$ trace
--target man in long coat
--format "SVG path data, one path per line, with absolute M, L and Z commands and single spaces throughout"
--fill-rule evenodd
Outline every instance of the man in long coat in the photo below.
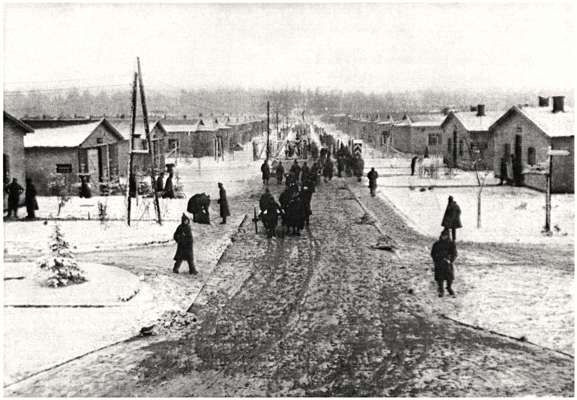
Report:
M 332 179 L 333 175 L 333 171 L 334 167 L 333 168 L 333 163 L 330 157 L 330 153 L 328 155 L 323 168 L 323 174 L 325 182 L 326 182 Z
M 360 155 L 356 155 L 353 161 L 353 165 L 354 173 L 357 178 L 358 182 L 360 182 L 362 178 L 364 167 L 364 161 Z
M 310 220 L 310 215 L 312 215 L 311 203 L 314 190 L 314 187 L 310 184 L 313 183 L 309 180 L 306 184 L 305 182 L 301 192 L 304 211 L 304 217 L 305 223 L 308 227 Z
M 174 257 L 175 263 L 173 269 L 173 273 L 178 273 L 182 261 L 187 261 L 189 268 L 189 273 L 196 275 L 197 273 L 194 262 L 193 249 L 193 238 L 189 219 L 184 213 L 181 219 L 181 223 L 176 230 L 173 237 L 177 244 L 177 250 Z
M 372 197 L 375 197 L 375 195 L 377 184 L 378 175 L 377 171 L 373 168 L 370 168 L 372 169 L 368 172 L 367 177 L 369 181 L 369 185 L 370 193 Z
M 265 160 L 262 165 L 261 168 L 262 177 L 263 183 L 264 185 L 268 185 L 270 176 L 270 168 L 268 164 L 268 160 Z
M 13 178 L 12 182 L 8 185 L 7 189 L 8 193 L 8 217 L 10 217 L 13 211 L 15 219 L 18 217 L 18 208 L 20 196 L 24 189 L 18 182 L 16 178 Z
M 227 198 L 225 189 L 224 188 L 222 183 L 218 183 L 219 191 L 219 198 L 218 202 L 220 206 L 220 215 L 222 219 L 221 225 L 222 224 L 226 224 L 226 218 L 231 215 L 230 214 Z
M 276 168 L 276 174 L 277 184 L 282 184 L 283 179 L 285 171 L 284 170 L 284 166 L 283 166 L 281 161 L 280 160 Z
M 456 240 L 456 229 L 461 228 L 462 226 L 460 217 L 461 213 L 460 208 L 457 203 L 452 196 L 448 196 L 448 204 L 445 211 L 441 225 L 448 230 L 451 229 L 452 239 L 454 243 Z
M 414 176 L 415 172 L 415 169 L 418 158 L 418 156 L 414 156 L 411 161 L 411 176 Z
M 170 173 L 165 183 L 164 187 L 164 191 L 162 195 L 162 198 L 174 199 L 176 197 L 175 196 L 172 178 L 173 180 L 173 175 L 174 174 Z
M 454 272 L 453 263 L 457 256 L 457 252 L 455 243 L 449 239 L 449 232 L 446 228 L 441 234 L 439 240 L 435 242 L 430 253 L 434 263 L 434 278 L 437 283 L 439 296 L 440 297 L 444 296 L 443 282 L 446 281 L 446 287 L 449 294 L 454 296 L 454 292 L 452 288 L 452 283 L 454 279 Z
M 27 219 L 35 219 L 35 211 L 39 209 L 36 197 L 37 194 L 36 189 L 32 182 L 30 178 L 27 178 L 26 180 L 25 203 L 27 211 Z
M 301 168 L 298 163 L 296 159 L 290 169 L 290 171 L 294 176 L 297 182 L 298 182 L 300 176 L 301 170 Z
M 310 168 L 308 166 L 306 161 L 305 161 L 301 170 L 301 182 L 304 183 L 309 177 L 310 172 Z

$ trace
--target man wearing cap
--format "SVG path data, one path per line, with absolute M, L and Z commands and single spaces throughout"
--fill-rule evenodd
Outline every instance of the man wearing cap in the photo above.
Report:
M 454 272 L 453 263 L 457 256 L 456 244 L 450 240 L 448 229 L 444 229 L 439 238 L 434 244 L 431 251 L 431 256 L 434 263 L 434 278 L 437 283 L 439 298 L 444 296 L 443 282 L 446 281 L 446 289 L 451 296 L 455 295 L 452 287 L 452 283 L 454 279 Z
M 177 244 L 177 250 L 174 257 L 175 263 L 173 269 L 173 273 L 179 273 L 179 269 L 182 261 L 187 261 L 189 268 L 189 273 L 196 275 L 197 273 L 194 262 L 193 251 L 193 238 L 189 219 L 184 213 L 181 218 L 181 223 L 176 230 L 173 237 Z

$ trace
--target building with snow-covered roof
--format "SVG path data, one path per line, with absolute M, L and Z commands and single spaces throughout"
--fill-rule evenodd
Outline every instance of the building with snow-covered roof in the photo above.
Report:
M 569 156 L 553 156 L 552 161 L 551 176 L 552 193 L 574 193 L 574 138 L 575 126 L 574 111 L 565 106 L 563 96 L 554 96 L 552 107 L 545 101 L 541 100 L 538 107 L 527 107 L 513 106 L 490 126 L 490 130 L 493 137 L 495 155 L 493 164 L 494 174 L 500 178 L 502 159 L 506 164 L 507 178 L 517 180 L 517 184 L 526 186 L 541 190 L 546 190 L 546 176 L 538 170 L 547 168 L 548 154 L 548 147 L 557 150 L 565 150 L 569 151 Z
M 441 125 L 446 116 L 441 113 L 432 113 L 428 114 L 419 114 L 409 115 L 405 114 L 401 120 L 394 123 L 391 128 L 391 144 L 396 150 L 407 153 L 425 154 L 427 151 L 431 154 L 440 154 L 442 143 L 441 141 L 442 133 Z
M 107 119 L 101 119 L 100 121 L 77 125 L 73 125 L 51 128 L 37 129 L 33 135 L 24 137 L 24 143 L 27 175 L 34 181 L 39 194 L 49 194 L 48 184 L 51 174 L 61 174 L 67 177 L 67 182 L 73 184 L 80 181 L 79 176 L 84 175 L 92 183 L 112 181 L 122 173 L 119 163 L 119 144 L 125 140 L 122 135 Z
M 461 168 L 468 169 L 472 167 L 473 160 L 479 159 L 483 160 L 484 167 L 488 168 L 492 168 L 494 159 L 494 146 L 492 140 L 492 136 L 489 131 L 490 126 L 500 117 L 504 114 L 504 111 L 485 111 L 485 106 L 481 104 L 468 111 L 450 111 L 442 125 L 442 136 L 438 142 L 440 149 L 439 153 L 448 160 L 450 164 Z
M 15 178 L 23 187 L 26 175 L 26 166 L 24 144 L 24 138 L 34 132 L 33 128 L 5 111 L 3 113 L 3 178 L 5 184 Z

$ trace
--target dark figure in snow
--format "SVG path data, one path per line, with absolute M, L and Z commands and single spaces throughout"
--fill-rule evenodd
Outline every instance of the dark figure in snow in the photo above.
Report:
M 338 155 L 337 158 L 337 175 L 338 177 L 342 177 L 342 173 L 344 169 L 345 165 L 345 160 L 343 155 Z
M 503 156 L 500 160 L 500 181 L 499 185 L 502 185 L 508 183 L 509 179 L 508 180 L 507 168 L 507 164 L 504 157 Z
M 332 180 L 334 166 L 329 154 L 326 161 L 325 162 L 323 169 L 323 174 L 325 182 Z
M 460 208 L 457 203 L 452 196 L 448 196 L 448 204 L 445 211 L 441 225 L 446 229 L 451 231 L 451 233 L 453 242 L 456 242 L 456 229 L 461 228 L 462 226 L 460 218 L 461 212 Z
M 37 194 L 36 189 L 32 182 L 30 178 L 27 178 L 26 180 L 25 203 L 27 211 L 27 219 L 35 219 L 35 211 L 39 209 L 36 197 Z
M 313 166 L 311 168 L 311 179 L 314 183 L 315 187 L 319 185 L 320 183 L 321 170 L 320 165 L 318 161 L 314 161 Z
M 311 202 L 314 189 L 310 181 L 306 185 L 305 183 L 301 192 L 302 197 L 302 201 L 304 209 L 304 218 L 306 226 L 308 226 L 310 221 L 310 215 L 312 215 Z
M 79 191 L 79 197 L 84 198 L 91 198 L 91 191 L 89 186 L 87 182 L 87 178 L 84 176 L 80 176 L 81 181 L 81 185 Z M 134 181 L 134 196 L 130 195 L 132 196 L 130 197 L 136 197 L 136 182 L 134 176 L 131 177 Z M 132 187 L 131 185 L 130 190 L 132 193 Z
M 15 177 L 12 181 L 7 187 L 8 197 L 8 218 L 14 213 L 14 217 L 17 218 L 19 201 L 21 194 L 24 190 Z
M 270 238 L 275 234 L 276 228 L 278 224 L 278 216 L 282 213 L 279 205 L 271 194 L 270 198 L 266 202 L 264 209 L 262 207 L 260 217 L 264 225 L 267 232 L 267 237 Z
M 174 174 L 170 173 L 166 181 L 164 186 L 164 190 L 162 196 L 162 198 L 174 199 L 176 197 L 175 196 L 172 179 Z
M 357 178 L 358 183 L 359 181 L 360 183 L 363 175 L 364 165 L 364 161 L 360 155 L 355 156 L 355 157 L 353 161 L 353 166 L 354 174 Z
M 297 160 L 294 160 L 294 162 L 292 166 L 291 167 L 289 172 L 293 174 L 297 182 L 298 182 L 300 176 L 301 170 L 301 168 L 298 163 Z
M 263 184 L 266 185 L 268 185 L 270 176 L 270 168 L 267 160 L 265 160 L 262 165 L 261 168 Z
M 282 184 L 282 181 L 285 173 L 284 168 L 281 161 L 280 160 L 276 168 L 276 174 L 277 184 Z
M 182 261 L 187 261 L 189 268 L 189 273 L 196 275 L 197 273 L 194 262 L 193 249 L 193 238 L 189 219 L 184 213 L 181 219 L 181 223 L 176 230 L 173 237 L 177 244 L 177 250 L 174 259 L 175 263 L 173 269 L 173 273 L 179 273 L 179 269 Z
M 446 286 L 448 293 L 452 296 L 454 296 L 454 292 L 452 288 L 452 283 L 454 279 L 454 272 L 453 263 L 457 256 L 457 251 L 455 243 L 449 239 L 449 232 L 446 228 L 441 234 L 439 240 L 435 242 L 430 253 L 434 263 L 434 278 L 437 283 L 439 297 L 444 296 L 443 282 L 446 281 Z
M 372 197 L 375 197 L 375 195 L 377 184 L 378 175 L 377 171 L 373 168 L 370 168 L 372 169 L 368 172 L 367 177 L 369 181 L 369 185 L 370 193 Z
M 300 235 L 300 231 L 304 228 L 305 215 L 303 201 L 301 195 L 298 191 L 292 191 L 287 206 L 287 223 L 289 230 L 289 234 Z
M 156 180 L 156 186 L 155 188 L 156 192 L 162 195 L 164 191 L 164 173 L 160 173 Z
M 414 156 L 411 161 L 411 176 L 414 176 L 415 172 L 416 165 L 418 158 L 418 156 Z
M 193 222 L 197 223 L 206 224 L 210 224 L 210 216 L 209 212 L 210 202 L 210 197 L 204 193 L 200 194 L 196 194 L 189 199 L 187 206 L 187 211 L 193 215 Z
M 265 192 L 261 195 L 259 202 L 259 207 L 261 211 L 261 212 L 265 210 L 266 210 L 270 203 L 275 201 L 273 196 L 270 192 L 269 188 L 265 188 Z
M 306 161 L 305 161 L 301 170 L 301 182 L 303 183 L 308 180 L 310 173 L 310 169 L 308 166 Z
M 218 202 L 220 206 L 220 215 L 222 219 L 222 220 L 221 224 L 226 224 L 226 220 L 229 215 L 230 217 L 230 213 L 227 199 L 226 192 L 224 188 L 222 183 L 218 183 L 219 191 L 219 198 Z

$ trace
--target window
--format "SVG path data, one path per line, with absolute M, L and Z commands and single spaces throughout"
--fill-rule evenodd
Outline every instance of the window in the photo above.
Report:
M 516 128 L 516 132 L 518 133 L 522 133 L 522 127 L 521 125 L 517 125 Z
M 103 138 L 101 137 L 97 138 L 96 139 L 96 143 L 99 144 L 103 144 Z
M 56 167 L 56 172 L 59 173 L 72 173 L 72 165 L 70 164 L 57 164 Z
M 430 146 L 434 146 L 441 145 L 441 135 L 439 134 L 429 134 L 428 137 L 428 145 Z
M 527 160 L 528 164 L 532 166 L 536 164 L 536 157 L 535 148 L 533 147 L 529 147 L 527 151 Z

